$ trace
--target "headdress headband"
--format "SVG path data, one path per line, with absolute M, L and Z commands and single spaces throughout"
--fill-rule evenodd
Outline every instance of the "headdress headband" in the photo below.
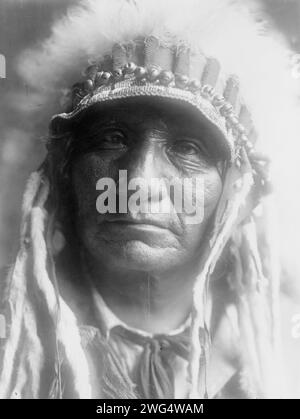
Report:
M 244 105 L 240 96 L 238 79 L 232 75 L 226 79 L 221 77 L 220 64 L 216 59 L 206 57 L 199 51 L 193 51 L 187 47 L 162 44 L 158 38 L 151 36 L 145 39 L 121 45 L 117 44 L 113 45 L 111 56 L 106 56 L 98 63 L 91 64 L 84 72 L 85 80 L 74 85 L 69 98 L 69 112 L 56 115 L 52 118 L 51 126 L 54 131 L 59 129 L 57 124 L 63 120 L 70 120 L 92 105 L 103 102 L 135 97 L 158 97 L 173 100 L 177 100 L 190 105 L 195 108 L 223 134 L 230 151 L 232 161 L 236 154 L 237 146 L 243 145 L 248 152 L 252 151 L 256 135 L 248 108 Z

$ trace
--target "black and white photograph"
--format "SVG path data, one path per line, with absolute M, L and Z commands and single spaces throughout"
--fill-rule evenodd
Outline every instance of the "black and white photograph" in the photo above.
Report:
M 204 413 L 214 406 L 209 399 L 300 399 L 300 0 L 0 0 L 0 399 L 95 399 L 91 413 L 121 416 L 142 413 Z

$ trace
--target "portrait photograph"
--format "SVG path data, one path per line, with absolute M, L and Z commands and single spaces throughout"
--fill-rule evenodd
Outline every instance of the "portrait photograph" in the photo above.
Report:
M 95 399 L 91 413 L 124 416 L 140 413 L 205 413 L 219 404 L 214 399 L 300 399 L 300 97 L 300 0 L 0 0 L 0 399 Z

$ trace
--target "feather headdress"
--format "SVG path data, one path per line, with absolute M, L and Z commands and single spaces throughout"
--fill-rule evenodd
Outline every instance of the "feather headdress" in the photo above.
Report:
M 162 45 L 175 45 L 202 51 L 208 57 L 215 57 L 221 64 L 223 75 L 237 75 L 240 82 L 240 88 L 246 104 L 250 108 L 253 119 L 265 147 L 274 147 L 287 132 L 286 121 L 290 119 L 290 112 L 295 109 L 295 85 L 288 68 L 288 48 L 277 37 L 271 36 L 263 22 L 257 22 L 247 3 L 243 5 L 239 2 L 227 0 L 197 1 L 187 1 L 184 5 L 179 1 L 148 1 L 144 0 L 134 1 L 105 0 L 97 1 L 89 0 L 70 10 L 67 15 L 54 25 L 51 37 L 35 50 L 24 53 L 20 60 L 20 72 L 29 85 L 33 87 L 43 100 L 39 103 L 49 103 L 60 89 L 65 89 L 77 81 L 88 62 L 102 61 L 105 56 L 111 55 L 114 44 L 124 44 L 140 38 L 152 36 L 157 37 Z
M 251 124 L 246 129 L 247 137 L 257 132 L 257 146 L 269 151 L 281 147 L 283 137 L 294 137 L 296 129 L 294 83 L 287 68 L 288 51 L 283 42 L 268 35 L 263 24 L 256 21 L 254 13 L 239 2 L 230 0 L 174 1 L 139 0 L 135 1 L 115 0 L 86 0 L 70 10 L 68 14 L 54 25 L 50 38 L 34 51 L 27 52 L 20 60 L 20 69 L 26 81 L 33 89 L 45 112 L 58 111 L 57 91 L 70 93 L 66 88 L 78 80 L 88 62 L 91 66 L 78 97 L 67 94 L 60 110 L 65 112 L 52 120 L 52 130 L 57 134 L 55 122 L 69 119 L 98 101 L 106 101 L 118 92 L 123 99 L 133 94 L 132 87 L 137 96 L 155 91 L 151 96 L 163 96 L 168 92 L 169 98 L 184 100 L 198 109 L 221 133 L 231 152 L 230 166 L 227 171 L 209 242 L 199 262 L 199 274 L 195 284 L 191 340 L 192 346 L 189 372 L 191 382 L 190 397 L 202 397 L 206 395 L 205 374 L 200 360 L 207 357 L 209 325 L 203 310 L 216 264 L 228 243 L 234 268 L 228 278 L 236 299 L 242 352 L 243 386 L 251 397 L 272 397 L 283 394 L 274 375 L 278 374 L 279 354 L 277 305 L 279 288 L 278 274 L 271 259 L 267 268 L 263 266 L 257 235 L 252 196 L 253 184 L 260 192 L 266 184 L 260 157 L 254 152 L 248 142 L 239 140 L 245 133 L 240 125 L 244 105 L 252 114 Z M 51 198 L 51 183 L 57 162 L 51 160 L 54 140 L 50 143 L 47 163 L 30 181 L 25 197 L 20 252 L 8 280 L 6 303 L 11 325 L 2 359 L 4 365 L 0 379 L 0 393 L 2 397 L 11 397 L 16 394 L 26 397 L 39 397 L 40 373 L 44 368 L 43 345 L 39 340 L 37 316 L 33 315 L 35 310 L 33 287 L 39 297 L 44 299 L 46 316 L 51 319 L 55 343 L 54 357 L 56 390 L 50 390 L 57 397 L 61 397 L 60 353 L 65 355 L 74 384 L 74 397 L 91 397 L 88 364 L 80 342 L 76 317 L 56 288 L 54 263 L 51 245 L 53 223 L 45 205 L 46 200 Z M 159 59 L 159 73 L 154 73 L 146 66 L 147 73 L 139 81 L 137 67 L 143 67 L 134 54 L 129 60 L 128 45 L 136 47 L 142 38 L 144 62 L 154 48 Z M 161 75 L 165 70 L 175 74 L 169 86 Z M 202 86 L 191 84 L 195 77 L 191 72 L 195 67 Z M 218 89 L 231 107 L 223 102 L 216 105 Z M 171 50 L 177 61 L 171 64 L 165 51 Z M 39 365 L 31 364 L 33 349 Z M 199 340 L 199 329 L 204 330 L 205 340 Z M 214 60 L 221 64 L 222 75 L 219 80 L 219 67 Z M 25 384 L 29 379 L 32 385 L 30 392 Z M 237 100 L 237 85 L 241 100 Z M 232 81 L 228 92 L 228 80 Z M 119 44 L 119 53 L 114 49 Z M 19 349 L 23 341 L 23 350 Z
M 271 169 L 274 185 L 278 192 L 275 197 L 280 219 L 279 231 L 281 244 L 280 251 L 286 266 L 293 272 L 300 272 L 300 266 L 296 265 L 297 258 L 295 231 L 300 229 L 299 221 L 300 201 L 294 197 L 294 190 L 299 188 L 297 169 L 298 165 L 298 154 L 290 150 L 298 150 L 298 139 L 300 130 L 299 105 L 299 84 L 293 74 L 291 67 L 291 52 L 286 42 L 279 33 L 273 30 L 255 1 L 244 2 L 236 0 L 187 1 L 184 5 L 178 0 L 157 1 L 95 1 L 91 0 L 69 10 L 68 15 L 59 20 L 52 29 L 52 35 L 36 49 L 27 51 L 20 57 L 18 66 L 20 74 L 32 89 L 32 103 L 44 108 L 44 115 L 49 118 L 54 114 L 66 110 L 64 97 L 68 95 L 68 88 L 80 79 L 82 70 L 86 68 L 88 61 L 94 62 L 111 53 L 112 47 L 115 43 L 126 43 L 138 38 L 153 35 L 157 36 L 168 45 L 176 43 L 202 50 L 207 57 L 214 57 L 221 63 L 222 73 L 228 76 L 233 74 L 238 76 L 241 94 L 251 114 L 255 128 L 259 135 L 256 147 L 268 153 L 273 162 Z M 24 101 L 28 105 L 28 95 L 25 99 L 19 98 L 17 105 L 24 107 Z

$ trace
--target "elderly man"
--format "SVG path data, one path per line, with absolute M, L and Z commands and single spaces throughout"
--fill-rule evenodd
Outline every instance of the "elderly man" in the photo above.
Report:
M 279 363 L 276 327 L 276 301 L 278 290 L 268 258 L 267 243 L 261 230 L 262 243 L 257 243 L 256 220 L 252 212 L 268 189 L 265 158 L 253 149 L 258 129 L 254 125 L 247 102 L 239 91 L 244 89 L 256 116 L 263 110 L 252 106 L 259 91 L 262 106 L 272 99 L 263 96 L 260 77 L 267 66 L 277 68 L 278 56 L 263 58 L 269 41 L 257 33 L 255 24 L 249 15 L 224 2 L 216 2 L 166 2 L 158 8 L 158 2 L 90 1 L 72 11 L 68 17 L 57 24 L 51 37 L 38 52 L 32 53 L 29 67 L 38 64 L 37 80 L 52 88 L 85 60 L 90 61 L 82 80 L 74 85 L 65 98 L 65 111 L 51 119 L 46 159 L 38 171 L 31 176 L 24 196 L 20 251 L 8 277 L 3 308 L 10 326 L 3 349 L 0 397 L 107 398 L 269 397 L 282 394 L 274 375 Z M 232 69 L 240 73 L 242 85 L 252 73 L 253 85 L 241 89 L 237 77 L 229 75 Z M 243 49 L 239 49 L 232 24 L 237 25 L 241 39 L 247 33 Z M 260 67 L 248 67 L 257 54 L 261 58 Z

